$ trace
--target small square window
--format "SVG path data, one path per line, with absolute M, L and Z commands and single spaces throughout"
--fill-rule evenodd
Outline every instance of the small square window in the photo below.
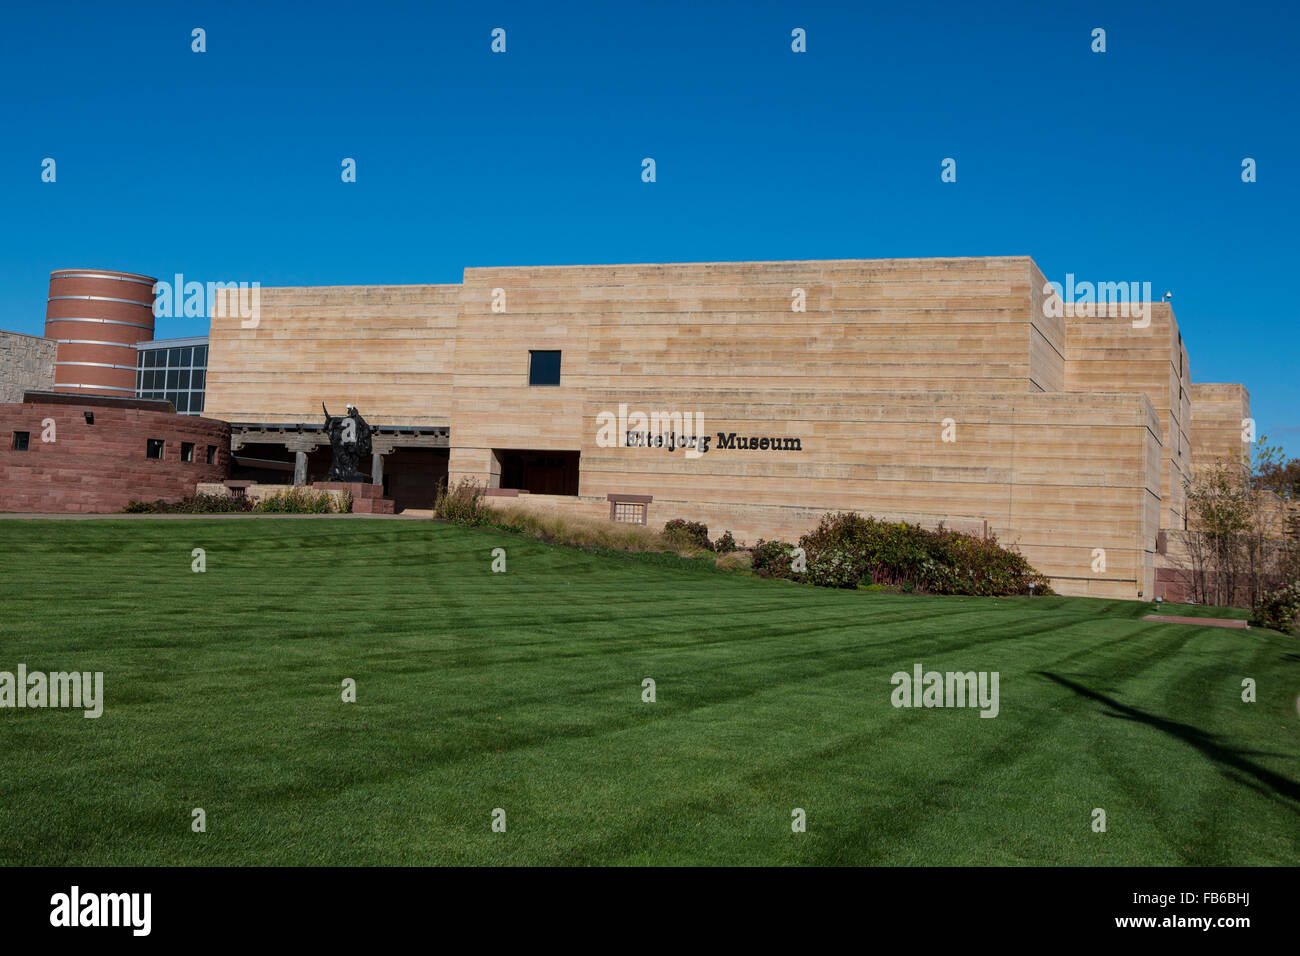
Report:
M 27 451 L 29 448 L 30 433 L 26 431 L 14 431 L 11 448 L 16 451 Z
M 558 386 L 560 382 L 561 362 L 561 351 L 557 350 L 550 351 L 530 350 L 529 385 Z
M 209 466 L 215 464 L 216 456 L 216 447 L 210 445 L 206 447 L 206 462 Z
M 181 442 L 181 461 L 191 463 L 194 461 L 194 454 L 195 444 L 191 442 Z
M 645 503 L 623 502 L 615 502 L 613 506 L 613 520 L 616 522 L 642 524 L 646 524 L 646 507 Z
M 150 459 L 163 459 L 164 441 L 160 439 L 152 439 L 147 439 L 147 457 Z

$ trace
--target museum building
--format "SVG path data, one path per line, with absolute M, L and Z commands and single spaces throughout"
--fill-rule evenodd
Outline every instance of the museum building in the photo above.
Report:
M 1195 463 L 1241 456 L 1249 398 L 1242 385 L 1192 385 L 1188 353 L 1169 303 L 1147 303 L 1139 321 L 1122 306 L 1063 304 L 1029 257 L 468 268 L 458 284 L 263 288 L 255 321 L 217 302 L 207 340 L 154 341 L 148 277 L 109 303 L 86 309 L 84 269 L 52 273 L 46 337 L 56 342 L 53 391 L 77 395 L 105 389 L 137 401 L 164 401 L 193 421 L 215 421 L 230 430 L 225 478 L 301 484 L 322 477 L 330 462 L 321 404 L 336 415 L 351 403 L 374 426 L 372 475 L 399 508 L 429 508 L 439 482 L 471 479 L 523 508 L 659 525 L 672 518 L 694 519 L 751 544 L 759 538 L 796 539 L 828 511 L 842 510 L 987 534 L 1016 547 L 1064 594 L 1151 599 L 1166 560 L 1170 532 L 1186 525 L 1183 480 Z

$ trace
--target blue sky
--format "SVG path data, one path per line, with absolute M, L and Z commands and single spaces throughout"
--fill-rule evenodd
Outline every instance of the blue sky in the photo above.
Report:
M 220 3 L 51 4 L 10 6 L 0 27 L 0 328 L 40 334 L 50 270 L 80 265 L 262 285 L 458 282 L 465 266 L 618 262 L 1030 254 L 1052 280 L 1150 281 L 1157 295 L 1168 288 L 1191 355 L 1194 380 L 1246 382 L 1260 430 L 1300 455 L 1297 312 L 1293 292 L 1300 214 L 1296 112 L 1300 15 L 1292 4 L 970 3 L 927 4 L 689 3 Z M 203 320 L 159 320 L 159 337 L 205 333 Z M 957 159 L 957 183 L 940 183 L 942 158 Z M 358 182 L 340 182 L 342 158 L 358 160 Z M 808 53 L 790 52 L 792 28 L 807 30 Z M 492 28 L 507 30 L 506 54 L 489 52 Z M 1092 28 L 1107 29 L 1107 53 L 1090 52 Z M 191 53 L 191 28 L 207 30 L 207 53 Z M 42 158 L 57 160 L 57 183 L 40 182 Z M 1241 182 L 1242 158 L 1257 160 L 1258 182 Z M 641 159 L 656 159 L 657 183 L 641 182 Z

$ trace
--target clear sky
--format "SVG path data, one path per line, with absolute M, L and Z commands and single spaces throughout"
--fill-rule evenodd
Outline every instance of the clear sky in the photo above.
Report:
M 1244 381 L 1261 431 L 1300 456 L 1299 336 L 1293 291 L 1300 227 L 1300 135 L 1296 132 L 1300 15 L 1294 2 L 1175 3 L 977 2 L 820 4 L 803 2 L 248 3 L 9 4 L 0 26 L 0 328 L 41 334 L 49 271 L 70 265 L 273 285 L 458 282 L 465 266 L 544 264 L 1030 254 L 1051 280 L 1150 281 L 1156 296 L 1170 289 L 1197 381 Z M 158 337 L 206 333 L 205 320 L 159 320 Z M 957 159 L 957 182 L 941 183 L 940 162 Z M 343 158 L 357 160 L 357 183 L 340 181 Z M 806 29 L 807 53 L 791 52 L 791 30 Z M 191 52 L 193 27 L 206 29 L 207 53 Z M 491 53 L 491 30 L 506 29 L 506 53 Z M 642 158 L 656 159 L 657 182 L 641 182 Z M 1258 182 L 1242 183 L 1243 158 L 1256 159 Z M 43 158 L 56 159 L 56 183 L 41 182 Z M 1092 29 L 1106 29 L 1106 53 L 1092 53 Z

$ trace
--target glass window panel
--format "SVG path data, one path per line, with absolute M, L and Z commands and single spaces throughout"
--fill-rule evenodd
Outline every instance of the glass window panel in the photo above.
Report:
M 189 367 L 191 365 L 192 353 L 192 348 L 188 347 L 178 349 L 179 358 L 178 365 L 183 368 Z
M 205 384 L 205 371 L 197 369 L 192 373 L 191 383 L 191 387 L 195 389 L 203 389 Z
M 194 366 L 206 367 L 208 348 L 205 344 L 204 346 L 195 347 L 194 354 Z
M 530 350 L 529 385 L 559 385 L 561 377 L 561 352 L 557 350 Z
M 180 392 L 173 395 L 173 403 L 178 413 L 185 413 L 189 411 L 189 392 Z
M 199 392 L 191 393 L 190 412 L 202 413 L 204 409 L 204 405 L 205 397 L 203 393 Z
M 188 390 L 190 387 L 190 379 L 191 373 L 189 369 L 182 369 L 179 373 L 179 381 L 177 387 L 184 390 Z
M 166 374 L 166 383 L 165 387 L 170 390 L 178 389 L 179 385 L 179 370 L 175 369 L 169 369 Z

